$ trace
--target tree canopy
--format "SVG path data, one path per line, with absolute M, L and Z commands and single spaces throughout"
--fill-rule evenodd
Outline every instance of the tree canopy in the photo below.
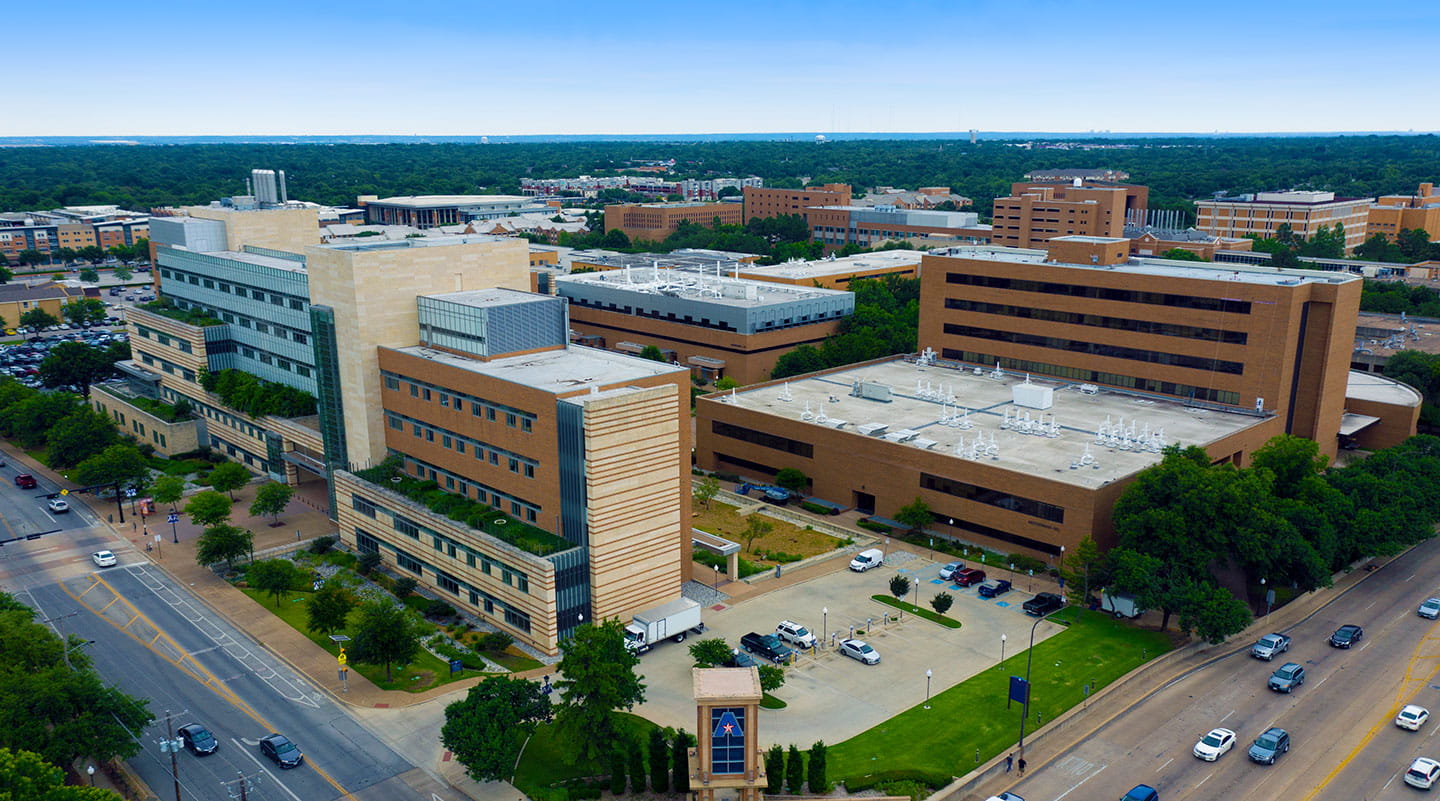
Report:
M 465 698 L 451 703 L 445 708 L 445 722 L 441 731 L 441 742 L 453 753 L 472 779 L 482 782 L 510 779 L 522 747 L 539 723 L 549 721 L 552 715 L 552 705 L 538 682 L 500 676 L 487 678 L 468 692 Z
M 624 645 L 623 623 L 613 618 L 598 624 L 586 623 L 577 626 L 571 637 L 561 641 L 562 658 L 558 666 L 562 677 L 554 683 L 561 699 L 555 721 L 558 735 L 569 745 L 567 752 L 574 758 L 596 759 L 621 738 L 613 712 L 622 709 L 627 710 L 644 701 L 645 687 L 635 669 L 639 662 L 638 656 Z

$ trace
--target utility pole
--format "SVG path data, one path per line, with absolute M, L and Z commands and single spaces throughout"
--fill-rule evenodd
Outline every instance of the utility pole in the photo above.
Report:
M 182 801 L 178 772 L 178 765 L 177 752 L 180 747 L 180 741 L 174 737 L 173 724 L 173 717 L 168 708 L 165 713 L 167 728 L 167 738 L 161 742 L 161 750 L 170 754 L 173 781 L 174 785 L 175 801 Z

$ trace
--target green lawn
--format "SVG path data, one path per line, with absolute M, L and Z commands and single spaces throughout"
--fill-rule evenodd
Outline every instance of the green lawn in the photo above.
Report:
M 565 781 L 578 778 L 609 775 L 609 766 L 603 762 L 599 764 L 583 760 L 573 765 L 566 762 L 569 749 L 562 748 L 556 739 L 554 725 L 542 723 L 524 748 L 512 784 L 529 797 L 540 797 L 545 789 Z M 639 716 L 618 712 L 620 730 L 636 742 L 646 743 L 651 729 L 657 725 Z
M 982 762 L 1013 746 L 1018 736 L 1022 708 L 1017 703 L 1006 709 L 1009 676 L 1025 674 L 1027 653 L 1021 648 L 1004 662 L 932 697 L 929 711 L 919 704 L 854 737 L 829 747 L 829 772 L 833 781 L 899 771 L 919 772 L 944 777 L 963 774 L 974 763 L 977 748 Z M 1060 613 L 1065 619 L 1077 619 L 1068 629 L 1034 646 L 1029 731 L 1037 729 L 1036 716 L 1043 724 L 1084 700 L 1083 685 L 1093 682 L 1092 692 L 1097 691 L 1146 661 L 1171 649 L 1169 638 L 1160 632 L 1136 629 L 1105 614 L 1071 608 Z
M 963 625 L 960 621 L 937 613 L 932 610 L 908 602 L 900 601 L 890 596 L 880 595 L 871 595 L 871 599 L 886 605 L 923 618 L 951 629 L 958 629 Z

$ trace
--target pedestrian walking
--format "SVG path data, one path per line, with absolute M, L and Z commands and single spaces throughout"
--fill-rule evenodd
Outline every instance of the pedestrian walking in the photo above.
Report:
M 1005 773 L 1008 774 L 1011 772 L 1013 765 L 1014 759 L 1013 755 L 1007 755 L 1005 759 Z
M 1022 777 L 1024 776 L 1026 768 L 1026 761 L 1022 756 L 1018 761 L 1018 775 Z

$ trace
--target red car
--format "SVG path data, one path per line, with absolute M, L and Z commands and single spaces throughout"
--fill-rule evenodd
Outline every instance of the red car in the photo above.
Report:
M 973 568 L 968 568 L 959 571 L 954 574 L 953 579 L 956 584 L 962 587 L 966 587 L 986 581 L 986 575 L 984 571 Z
M 31 474 L 20 474 L 15 477 L 14 482 L 17 487 L 24 489 L 33 489 L 37 487 L 37 481 Z

